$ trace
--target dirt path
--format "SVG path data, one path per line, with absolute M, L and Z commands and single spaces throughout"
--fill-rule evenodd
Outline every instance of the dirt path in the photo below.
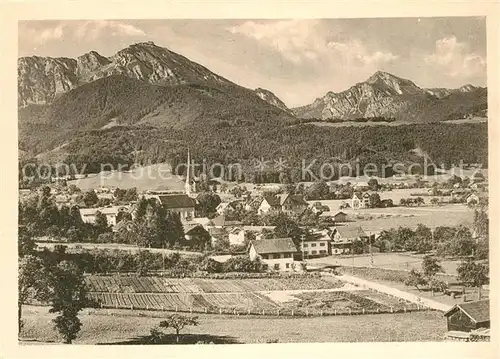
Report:
M 451 309 L 452 305 L 444 304 L 428 298 L 423 297 L 404 291 L 391 287 L 349 275 L 345 274 L 340 276 L 336 276 L 337 279 L 357 285 L 363 288 L 371 289 L 380 292 L 403 299 L 419 305 L 425 306 L 433 309 L 445 312 Z

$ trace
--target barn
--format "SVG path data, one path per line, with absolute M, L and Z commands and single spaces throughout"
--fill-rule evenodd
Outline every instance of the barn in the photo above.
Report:
M 464 332 L 468 333 L 476 330 L 480 328 L 489 328 L 490 326 L 489 299 L 477 301 L 457 304 L 445 313 L 444 315 L 447 319 L 447 328 L 449 332 Z

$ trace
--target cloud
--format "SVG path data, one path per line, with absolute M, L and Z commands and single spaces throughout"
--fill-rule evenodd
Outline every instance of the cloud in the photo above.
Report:
M 395 55 L 391 52 L 375 51 L 369 50 L 365 44 L 359 40 L 353 40 L 346 42 L 336 42 L 332 41 L 327 43 L 327 47 L 334 53 L 336 57 L 340 58 L 345 66 L 351 64 L 360 67 L 365 67 L 378 69 L 379 66 L 393 62 L 399 58 L 399 56 Z
M 446 74 L 452 77 L 462 76 L 463 77 L 472 77 L 472 76 L 484 74 L 486 67 L 486 60 L 478 54 L 469 51 L 469 46 L 465 43 L 459 42 L 455 36 L 451 36 L 440 39 L 436 41 L 435 49 L 433 53 L 426 56 L 424 58 L 425 63 L 431 66 L 435 66 L 445 71 Z
M 318 27 L 321 22 L 314 20 L 310 21 L 292 20 L 280 20 L 276 21 L 259 22 L 247 21 L 241 24 L 226 29 L 233 34 L 239 34 L 248 37 L 272 47 L 276 51 L 282 54 L 285 58 L 294 63 L 301 63 L 304 59 L 315 60 L 318 56 L 318 51 L 322 47 L 321 38 L 318 37 Z
M 75 35 L 78 39 L 86 41 L 94 41 L 104 34 L 115 36 L 146 36 L 146 33 L 141 29 L 133 25 L 111 20 L 100 20 L 98 21 L 87 21 L 80 24 L 75 28 Z
M 36 40 L 38 43 L 42 43 L 42 44 L 48 41 L 61 39 L 64 33 L 62 24 L 54 28 L 45 29 L 44 31 L 42 31 L 37 37 L 36 35 Z
M 228 32 L 245 36 L 273 48 L 277 52 L 284 58 L 295 64 L 314 63 L 333 64 L 341 62 L 345 67 L 362 67 L 377 68 L 382 64 L 392 62 L 400 57 L 389 52 L 369 49 L 361 40 L 355 39 L 345 42 L 326 41 L 331 34 L 331 30 L 325 27 L 320 20 L 280 20 L 276 21 L 261 22 L 247 21 L 241 24 L 227 28 Z

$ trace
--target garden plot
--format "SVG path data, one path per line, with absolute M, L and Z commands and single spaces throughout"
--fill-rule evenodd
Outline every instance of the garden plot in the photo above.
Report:
M 328 281 L 320 278 L 305 276 L 274 278 L 232 279 L 181 278 L 109 276 L 92 276 L 86 276 L 85 280 L 90 292 L 123 293 L 230 293 L 251 292 L 285 290 L 312 290 L 338 288 L 344 283 Z
M 311 309 L 322 310 L 325 314 L 333 311 L 341 313 L 348 312 L 357 312 L 364 311 L 372 313 L 375 312 L 388 312 L 410 310 L 417 309 L 415 305 L 403 301 L 385 294 L 367 290 L 360 290 L 356 291 L 334 291 L 306 292 L 300 293 L 295 295 L 296 300 L 283 303 L 287 309 Z
M 208 311 L 213 312 L 219 309 L 253 310 L 272 309 L 277 307 L 276 304 L 264 296 L 254 293 L 207 293 L 203 294 L 181 293 L 104 293 L 94 292 L 89 294 L 90 298 L 99 304 L 97 305 L 103 308 L 146 310 L 154 310 L 177 311 L 185 312 L 189 311 L 200 312 Z
M 345 283 L 344 285 L 338 288 L 320 289 L 291 290 L 279 291 L 260 292 L 260 294 L 263 294 L 274 302 L 279 303 L 284 303 L 293 301 L 298 300 L 297 295 L 304 293 L 313 293 L 345 291 L 358 291 L 363 289 L 350 283 Z

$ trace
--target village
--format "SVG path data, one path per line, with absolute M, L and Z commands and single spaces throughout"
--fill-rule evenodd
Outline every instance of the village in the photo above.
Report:
M 488 139 L 492 134 L 491 81 L 486 74 L 491 40 L 487 35 L 493 11 L 448 16 L 440 7 L 440 16 L 415 16 L 394 6 L 395 16 L 374 16 L 363 7 L 363 17 L 351 16 L 332 6 L 331 19 L 326 9 L 308 18 L 301 9 L 291 18 L 272 18 L 266 6 L 262 18 L 228 17 L 219 17 L 178 18 L 171 3 L 163 11 L 155 5 L 155 16 L 123 19 L 116 15 L 94 19 L 10 17 L 17 40 L 17 127 L 7 136 L 17 144 L 17 185 L 11 191 L 19 196 L 13 231 L 5 228 L 6 243 L 17 242 L 17 270 L 3 272 L 17 274 L 17 326 L 13 344 L 21 353 L 51 345 L 78 350 L 83 345 L 168 345 L 155 348 L 174 356 L 178 351 L 170 345 L 221 344 L 274 344 L 294 352 L 292 343 L 422 343 L 435 342 L 448 355 L 476 353 L 475 345 L 457 343 L 473 341 L 492 348 L 490 304 L 494 298 L 493 266 L 495 233 L 490 231 L 490 207 L 495 179 Z M 317 356 L 307 347 L 296 355 Z M 385 357 L 387 345 L 378 346 Z
M 188 172 L 181 180 L 184 191 L 122 189 L 102 186 L 82 192 L 75 183 L 65 183 L 58 179 L 43 189 L 53 205 L 60 211 L 74 212 L 84 225 L 99 230 L 86 237 L 67 235 L 51 226 L 35 241 L 39 247 L 54 250 L 64 245 L 70 253 L 93 250 L 161 253 L 164 268 L 150 267 L 139 277 L 143 284 L 131 284 L 123 277 L 115 277 L 116 286 L 102 275 L 110 275 L 109 269 L 90 275 L 86 280 L 90 285 L 90 295 L 101 308 L 163 310 L 210 313 L 261 314 L 276 307 L 280 316 L 315 316 L 352 314 L 356 307 L 337 307 L 331 303 L 327 293 L 349 293 L 349 288 L 378 294 L 380 298 L 374 302 L 377 314 L 381 311 L 410 313 L 415 310 L 434 310 L 443 312 L 448 320 L 447 332 L 432 334 L 450 340 L 487 340 L 489 333 L 488 294 L 487 281 L 471 284 L 458 279 L 461 266 L 467 257 L 480 258 L 480 262 L 488 259 L 481 244 L 484 240 L 484 233 L 479 233 L 476 213 L 487 204 L 487 180 L 480 170 L 465 179 L 455 175 L 441 176 L 438 181 L 429 181 L 417 176 L 386 181 L 370 178 L 365 181 L 343 179 L 329 183 L 323 181 L 295 186 L 275 184 L 258 185 L 214 182 L 208 188 Z M 179 255 L 184 256 L 203 254 L 206 258 L 202 268 L 211 276 L 223 271 L 228 288 L 207 291 L 224 293 L 235 287 L 243 295 L 254 295 L 253 299 L 237 297 L 222 302 L 218 298 L 203 305 L 183 301 L 171 302 L 158 298 L 142 302 L 126 293 L 148 292 L 155 285 L 148 284 L 155 272 L 165 271 L 165 256 Z M 149 204 L 156 203 L 168 213 L 173 213 L 182 227 L 182 238 L 170 243 L 161 241 L 139 242 L 128 239 L 137 235 L 138 214 Z M 259 277 L 259 271 L 285 283 L 277 285 L 260 284 L 252 290 L 240 288 L 247 279 L 239 283 L 230 277 L 230 272 L 247 272 L 248 278 Z M 310 307 L 305 312 L 290 305 L 310 290 L 309 297 L 317 293 L 321 310 Z M 28 201 L 33 191 L 20 191 L 21 202 Z M 185 290 L 162 288 L 155 291 L 184 294 Z M 297 276 L 311 279 L 307 285 L 295 283 Z M 264 289 L 273 289 L 255 302 L 255 296 Z M 454 242 L 461 230 L 469 238 Z M 427 265 L 434 266 L 432 275 L 424 275 Z M 370 307 L 360 306 L 363 314 L 373 313 Z M 413 237 L 402 244 L 404 233 Z M 450 231 L 457 233 L 454 238 L 445 233 Z M 207 284 L 189 282 L 194 287 Z M 294 295 L 283 295 L 291 290 Z M 454 253 L 448 250 L 458 246 Z

